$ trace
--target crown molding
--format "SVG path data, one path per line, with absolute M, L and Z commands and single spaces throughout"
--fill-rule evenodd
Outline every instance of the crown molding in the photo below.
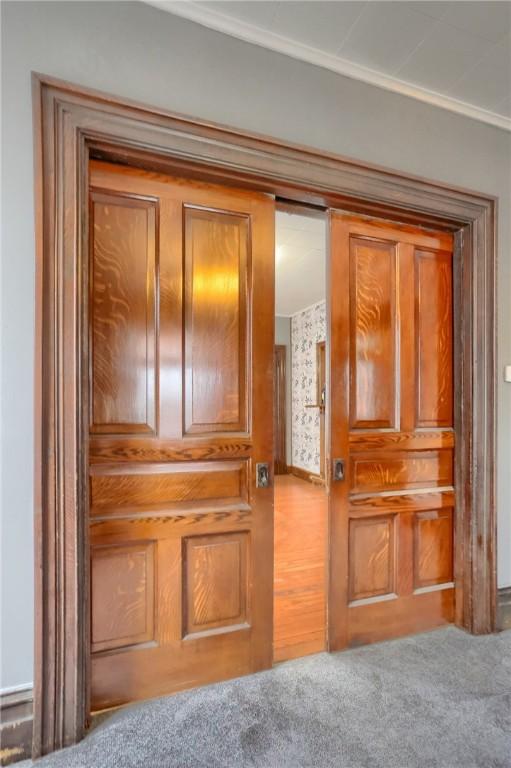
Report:
M 228 16 L 196 4 L 191 0 L 143 0 L 147 4 L 170 13 L 187 19 L 214 30 L 256 45 L 323 68 L 353 79 L 462 115 L 507 131 L 511 131 L 511 118 L 499 114 L 393 77 L 322 51 L 243 21 Z

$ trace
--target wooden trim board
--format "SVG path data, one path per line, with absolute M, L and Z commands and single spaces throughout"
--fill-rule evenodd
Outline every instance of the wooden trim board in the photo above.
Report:
M 10 693 L 4 693 L 0 695 L 0 765 L 6 766 L 24 759 L 30 758 L 32 750 L 33 704 L 33 691 L 31 687 L 23 690 Z
M 498 594 L 498 630 L 511 630 L 511 586 L 499 589 Z
M 496 619 L 495 418 L 496 305 L 496 200 L 490 196 L 437 183 L 303 147 L 190 118 L 85 89 L 41 75 L 33 75 L 36 179 L 36 280 L 35 467 L 35 622 L 34 757 L 74 743 L 82 737 L 88 715 L 89 586 L 87 512 L 88 508 L 87 365 L 87 210 L 88 164 L 91 157 L 264 191 L 289 200 L 454 232 L 455 250 L 456 468 L 456 623 L 473 633 L 493 632 Z
M 324 480 L 319 474 L 310 472 L 302 468 L 294 466 L 288 466 L 288 473 L 306 481 L 323 485 L 324 484 Z

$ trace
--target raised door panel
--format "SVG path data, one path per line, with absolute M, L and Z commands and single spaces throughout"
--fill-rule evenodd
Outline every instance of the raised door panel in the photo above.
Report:
M 185 637 L 198 633 L 223 632 L 238 628 L 247 623 L 248 561 L 249 533 L 244 532 L 185 538 L 183 542 L 184 595 L 183 602 L 185 613 L 183 624 Z
M 246 502 L 248 498 L 248 487 L 247 462 L 225 461 L 221 462 L 190 462 L 178 464 L 155 464 L 137 465 L 121 464 L 95 467 L 91 474 L 90 483 L 91 514 L 100 515 L 118 510 L 137 508 L 141 511 L 145 508 L 159 507 L 161 511 L 174 508 L 176 502 L 193 503 L 209 501 L 213 503 L 219 500 L 235 502 Z
M 154 639 L 154 542 L 144 542 L 135 544 L 93 547 L 91 557 L 91 582 L 92 600 L 91 643 L 93 652 L 116 649 L 148 642 Z
M 157 202 L 114 193 L 94 191 L 91 195 L 90 211 L 91 217 L 90 324 L 91 370 L 91 432 L 110 435 L 132 433 L 153 434 L 156 430 L 156 299 L 155 295 Z
M 382 516 L 378 517 L 354 519 L 350 521 L 349 532 L 349 599 L 352 602 L 394 593 L 394 575 L 395 523 L 394 516 Z
M 222 211 L 185 207 L 185 393 L 185 434 L 247 431 L 247 366 L 248 222 L 246 217 Z
M 417 338 L 416 345 L 416 427 L 448 427 L 453 425 L 453 407 L 452 336 L 453 328 L 452 305 L 452 254 L 444 252 L 429 252 L 416 249 L 415 254 L 415 322 Z
M 424 488 L 438 486 L 451 486 L 453 482 L 453 473 L 452 452 L 448 450 L 424 452 L 393 452 L 375 454 L 367 453 L 363 455 L 351 454 L 351 490 L 355 493 L 373 493 L 385 491 Z
M 423 511 L 416 514 L 414 522 L 414 585 L 417 590 L 435 585 L 453 582 L 453 532 L 452 509 L 448 509 Z
M 396 423 L 396 247 L 394 243 L 379 242 L 352 236 L 349 249 L 350 267 L 350 422 L 351 428 L 394 428 Z

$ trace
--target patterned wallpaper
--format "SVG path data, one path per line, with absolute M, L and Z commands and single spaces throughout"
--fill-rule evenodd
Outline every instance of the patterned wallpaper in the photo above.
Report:
M 292 380 L 292 465 L 319 475 L 320 467 L 320 431 L 319 408 L 305 408 L 306 404 L 316 403 L 316 343 L 325 340 L 326 314 L 326 301 L 322 301 L 296 314 L 291 318 Z

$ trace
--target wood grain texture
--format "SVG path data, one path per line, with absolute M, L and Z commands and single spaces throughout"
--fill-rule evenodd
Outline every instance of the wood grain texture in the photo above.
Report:
M 394 244 L 355 237 L 350 237 L 350 281 L 349 294 L 350 316 L 350 424 L 352 429 L 365 428 L 394 427 L 396 418 L 396 382 L 395 375 L 396 353 L 396 304 L 395 297 L 396 275 L 396 257 Z
M 452 252 L 431 252 L 415 249 L 415 323 L 417 331 L 417 352 L 415 378 L 417 383 L 416 398 L 416 427 L 424 427 L 453 426 L 453 345 L 452 340 L 453 326 L 452 303 Z
M 157 428 L 154 433 L 102 435 L 93 429 L 89 457 L 90 540 L 93 547 L 91 606 L 92 625 L 91 708 L 95 710 L 269 667 L 272 656 L 272 490 L 255 488 L 254 462 L 272 457 L 272 417 L 273 301 L 273 272 L 269 272 L 273 251 L 274 205 L 266 196 L 91 161 L 90 185 L 108 199 L 150 200 L 159 217 L 154 259 L 157 269 L 151 300 L 157 308 L 155 368 Z M 129 234 L 118 224 L 108 230 L 109 253 L 126 254 Z M 132 300 L 132 310 L 123 315 L 124 337 L 137 336 L 143 314 Z M 137 245 L 132 254 L 135 266 L 124 280 L 137 280 L 149 294 L 141 264 L 145 251 Z M 141 380 L 150 376 L 148 357 L 128 361 Z M 95 335 L 94 347 L 105 360 L 110 354 L 110 337 Z M 253 387 L 264 394 L 253 407 Z M 121 387 L 131 385 L 120 367 Z M 147 226 L 139 236 L 140 244 L 148 240 Z
M 394 516 L 380 517 L 354 519 L 350 520 L 349 537 L 349 598 L 350 602 L 386 594 L 394 593 L 395 571 L 395 560 L 394 555 L 395 549 Z
M 420 431 L 378 432 L 350 433 L 349 438 L 349 446 L 355 451 L 384 449 L 386 451 L 412 450 L 423 451 L 454 447 L 454 431 L 446 429 L 441 431 Z
M 326 611 L 328 504 L 324 487 L 290 475 L 283 475 L 275 478 L 274 601 L 274 630 L 273 635 L 274 661 L 278 662 L 326 650 Z
M 185 276 L 185 371 L 184 388 L 185 410 L 185 434 L 225 431 L 243 432 L 247 430 L 247 315 L 248 293 L 248 232 L 249 222 L 246 216 L 235 215 L 222 211 L 211 211 L 185 206 L 185 241 L 184 250 Z
M 423 588 L 438 584 L 452 582 L 454 577 L 453 570 L 453 509 L 444 508 L 440 510 L 429 510 L 416 513 L 414 523 L 414 588 Z
M 154 588 L 154 542 L 145 542 L 141 544 L 107 547 L 94 547 L 91 552 L 91 580 L 92 598 L 91 647 L 92 653 L 132 646 L 153 640 L 154 636 L 155 617 L 154 612 L 155 599 Z
M 248 556 L 249 548 L 248 533 L 216 534 L 183 540 L 183 565 L 185 575 L 183 581 L 183 603 L 185 610 L 183 621 L 184 636 L 213 631 L 228 631 L 248 623 L 248 581 L 249 575 Z
M 384 494 L 367 495 L 350 498 L 350 517 L 363 516 L 392 511 L 403 512 L 437 509 L 445 507 L 453 508 L 455 495 L 453 490 L 438 492 L 429 491 L 425 493 L 408 493 L 400 495 Z
M 452 187 L 342 157 L 186 117 L 67 83 L 45 75 L 33 74 L 33 92 L 36 183 L 35 462 L 35 671 L 33 756 L 74 743 L 83 733 L 88 711 L 88 651 L 89 601 L 87 503 L 88 393 L 81 374 L 88 364 L 86 311 L 87 211 L 88 159 L 93 156 L 162 173 L 226 182 L 294 200 L 392 220 L 392 227 L 404 237 L 409 224 L 414 238 L 420 224 L 425 248 L 449 250 L 430 229 L 441 229 L 447 239 L 455 232 L 454 285 L 454 429 L 456 436 L 456 623 L 474 633 L 492 632 L 495 626 L 496 589 L 495 438 L 496 416 L 496 310 L 495 297 L 497 201 L 488 195 Z M 111 462 L 110 452 L 122 451 L 117 441 L 105 441 L 104 452 L 96 447 L 97 455 Z M 191 447 L 190 452 L 196 460 L 208 454 L 210 447 Z M 337 456 L 342 435 L 332 430 L 332 448 Z M 128 452 L 138 460 L 146 453 L 132 444 Z M 196 673 L 212 673 L 206 662 Z M 332 584 L 336 584 L 337 567 L 332 563 Z M 269 297 L 272 287 L 260 279 Z M 337 515 L 333 513 L 335 533 L 339 530 Z M 337 403 L 338 390 L 330 396 L 332 404 Z M 333 600 L 333 615 L 342 601 Z M 271 327 L 265 324 L 264 331 L 271 339 Z M 215 454 L 230 452 L 226 444 Z M 158 456 L 165 455 L 165 447 L 158 446 Z M 269 253 L 273 253 L 271 242 L 264 243 Z
M 166 503 L 233 498 L 248 501 L 248 468 L 246 462 L 211 462 L 197 463 L 129 465 L 125 464 L 93 466 L 90 481 L 91 514 L 104 514 L 107 509 L 111 511 L 136 507 L 141 511 L 148 505 L 158 505 L 162 510 Z
M 400 453 L 394 452 L 386 455 L 380 451 L 363 455 L 351 453 L 351 470 L 350 475 L 351 489 L 353 493 L 371 493 L 396 489 L 402 490 L 406 489 L 453 485 L 453 460 L 452 451 L 448 450 Z
M 156 429 L 156 298 L 155 294 L 157 205 L 155 200 L 149 201 L 128 196 L 92 190 L 90 197 L 91 229 L 90 311 L 91 315 L 90 343 L 91 353 L 91 433 L 154 433 Z
M 353 606 L 350 610 L 350 645 L 354 647 L 371 643 L 426 631 L 451 623 L 454 611 L 454 589 L 450 588 L 444 590 L 434 591 L 418 595 L 410 595 L 403 598 L 377 601 L 363 605 Z
M 92 464 L 108 464 L 124 461 L 131 463 L 151 463 L 170 462 L 182 460 L 191 461 L 233 459 L 249 459 L 253 449 L 252 437 L 244 439 L 216 437 L 214 441 L 190 437 L 185 443 L 181 440 L 158 439 L 149 437 L 143 440 L 126 438 L 125 440 L 93 437 L 90 442 L 89 456 Z
M 452 243 L 443 233 L 427 233 L 407 227 L 402 230 L 389 222 L 370 222 L 334 212 L 331 216 L 331 309 L 332 455 L 345 458 L 346 476 L 343 483 L 332 483 L 330 647 L 334 649 L 394 636 L 454 619 L 453 587 L 454 573 L 452 511 L 454 500 L 454 456 L 456 441 L 452 426 L 453 378 L 452 321 L 453 295 L 451 279 Z M 448 592 L 450 596 L 423 600 L 424 591 Z M 349 273 L 349 312 L 341 289 Z M 415 599 L 427 607 L 419 617 Z

